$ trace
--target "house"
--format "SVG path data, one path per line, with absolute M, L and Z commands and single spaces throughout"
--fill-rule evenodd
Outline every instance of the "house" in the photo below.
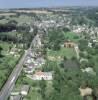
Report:
M 41 65 L 45 64 L 45 61 L 43 57 L 40 57 L 36 59 L 36 63 L 37 61 L 39 65 Z
M 20 97 L 23 97 L 27 95 L 30 89 L 30 86 L 28 85 L 23 85 L 18 88 L 16 88 L 11 92 L 10 99 L 11 100 L 24 100 Z
M 93 90 L 91 88 L 87 87 L 85 88 L 79 88 L 79 89 L 81 96 L 84 96 L 82 97 L 92 95 Z
M 34 69 L 35 68 L 24 68 L 24 72 L 28 74 L 29 74 L 33 73 Z
M 88 45 L 88 47 L 92 48 L 92 43 L 89 42 Z
M 41 79 L 48 80 L 52 80 L 53 79 L 52 74 L 52 72 L 46 72 L 39 71 L 35 72 L 35 74 L 33 76 L 31 75 L 26 76 L 30 78 L 33 80 L 43 80 Z
M 96 75 L 96 72 L 92 69 L 94 68 L 87 67 L 89 68 L 82 69 L 81 68 L 82 72 L 86 72 L 92 75 Z
M 70 41 L 68 41 L 64 43 L 64 47 L 69 48 L 74 48 L 75 45 L 76 44 Z
M 19 51 L 15 48 L 12 48 L 10 52 L 10 54 L 14 55 L 14 54 L 18 52 Z
M 30 89 L 30 86 L 28 85 L 23 85 L 21 88 L 21 94 L 22 96 L 26 96 L 28 93 Z
M 25 60 L 25 64 L 28 64 L 32 62 L 32 59 L 30 58 L 28 58 Z

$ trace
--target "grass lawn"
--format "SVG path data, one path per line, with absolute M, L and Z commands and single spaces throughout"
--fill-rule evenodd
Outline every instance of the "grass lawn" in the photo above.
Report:
M 98 73 L 98 54 L 97 54 L 93 56 L 93 60 L 95 64 L 95 71 L 97 71 Z
M 29 92 L 27 96 L 23 98 L 25 99 L 23 100 L 42 100 L 40 93 L 38 92 L 39 88 L 39 81 L 34 81 L 30 79 L 25 76 L 22 76 L 22 73 L 21 75 L 17 81 L 16 84 L 15 89 L 16 87 L 16 91 L 21 85 L 27 84 L 31 87 Z
M 5 19 L 0 20 L 0 23 L 4 24 L 11 20 L 14 20 L 18 22 L 18 24 L 31 22 L 32 21 L 32 17 L 30 17 L 26 15 L 21 15 L 18 17 L 11 17 L 7 15 L 5 15 Z
M 78 34 L 71 32 L 64 32 L 65 37 L 70 40 L 76 42 L 78 42 L 79 38 L 79 34 Z
M 67 56 L 65 57 L 70 58 L 77 55 L 76 54 L 76 53 L 73 48 L 62 48 L 58 51 L 48 50 L 47 54 L 48 56 L 59 57 L 59 56 L 62 57 Z
M 33 86 L 30 90 L 28 96 L 24 99 L 29 100 L 42 100 L 40 93 L 37 91 L 39 90 L 33 89 Z
M 27 15 L 22 15 L 20 16 L 18 17 L 20 18 L 15 17 L 9 18 L 12 20 L 16 20 L 19 24 L 23 23 L 27 23 L 31 21 L 32 21 L 32 17 L 26 16 Z
M 12 44 L 8 44 L 10 43 L 0 41 L 0 45 L 3 49 L 3 51 L 7 52 L 9 50 L 9 46 Z
M 23 100 L 44 100 L 42 99 L 39 89 L 40 91 L 40 83 L 39 85 L 40 81 L 38 81 L 32 80 L 26 77 L 24 74 L 24 77 L 22 72 L 16 83 L 15 90 L 18 90 L 20 87 L 21 86 L 25 84 L 29 85 L 30 86 L 30 90 L 27 96 L 23 98 L 25 99 Z M 53 90 L 52 85 L 52 81 L 47 81 L 46 84 L 47 82 L 47 87 L 45 92 L 47 95 L 47 97 L 49 93 L 52 92 L 52 88 Z
M 26 100 L 43 100 L 38 90 L 34 87 L 33 86 L 30 90 L 30 91 L 27 97 L 26 96 Z M 47 96 L 48 96 L 51 91 L 52 93 L 52 82 L 51 81 L 47 81 L 47 85 L 46 92 L 45 92 Z
M 0 23 L 3 24 L 7 23 L 9 21 L 6 19 L 2 19 L 1 21 L 0 19 Z

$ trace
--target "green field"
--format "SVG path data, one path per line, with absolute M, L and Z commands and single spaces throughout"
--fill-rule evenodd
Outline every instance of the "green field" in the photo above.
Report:
M 29 100 L 42 100 L 40 93 L 37 91 L 39 90 L 37 90 L 32 87 L 30 90 L 28 96 L 24 99 Z
M 49 50 L 48 50 L 47 54 L 48 56 L 59 57 L 59 56 L 62 57 L 66 56 L 68 58 L 72 58 L 70 57 L 76 56 L 76 54 L 73 48 L 61 48 L 61 49 L 57 51 Z
M 64 32 L 65 38 L 72 41 L 77 42 L 79 39 L 79 34 L 78 34 L 71 32 Z
M 38 81 L 39 80 L 35 81 L 37 80 L 33 80 L 29 78 L 27 78 L 25 73 L 23 72 L 22 72 L 16 83 L 15 90 L 19 90 L 20 87 L 25 84 L 30 86 L 30 90 L 27 96 L 23 98 L 25 99 L 23 100 L 43 100 L 40 93 L 40 80 Z M 45 93 L 48 97 L 49 95 L 49 93 L 52 92 L 52 88 L 53 90 L 52 85 L 52 81 L 46 81 L 46 85 L 47 85 Z
M 19 18 L 15 17 L 9 19 L 14 20 L 16 20 L 19 24 L 24 23 L 28 23 L 32 21 L 32 17 L 26 16 L 27 15 L 23 15 L 19 16 Z
M 19 78 L 16 83 L 16 85 L 15 89 L 18 90 L 19 89 L 21 85 L 28 84 L 30 86 L 30 90 L 28 94 L 25 98 L 27 100 L 42 100 L 40 93 L 38 92 L 39 88 L 39 81 L 34 81 L 30 79 L 25 76 L 24 71 Z
M 4 24 L 11 20 L 14 20 L 18 22 L 18 24 L 27 23 L 31 22 L 32 21 L 32 17 L 26 15 L 22 15 L 18 17 L 15 17 L 5 16 L 5 19 L 0 20 L 0 23 Z

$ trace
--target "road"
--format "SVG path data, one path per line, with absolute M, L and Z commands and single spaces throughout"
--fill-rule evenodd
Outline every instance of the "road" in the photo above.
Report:
M 14 86 L 15 86 L 15 83 L 19 76 L 23 68 L 23 64 L 26 57 L 29 53 L 29 52 L 31 49 L 33 42 L 34 41 L 32 41 L 29 49 L 26 51 L 25 52 L 21 59 L 12 72 L 4 86 L 0 92 L 0 100 L 7 100 L 10 95 L 11 91 L 12 91 Z
M 76 52 L 77 58 L 78 60 L 79 58 L 79 48 L 77 44 L 74 48 Z

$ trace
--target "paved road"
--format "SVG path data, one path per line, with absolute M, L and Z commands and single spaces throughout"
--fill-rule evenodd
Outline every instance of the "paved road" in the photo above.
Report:
M 31 42 L 30 48 L 26 51 L 25 52 L 21 59 L 12 72 L 7 81 L 2 89 L 0 93 L 0 100 L 7 100 L 10 95 L 11 91 L 12 91 L 14 86 L 15 86 L 15 83 L 19 76 L 23 68 L 23 66 L 22 66 L 26 57 L 29 53 L 30 49 L 31 49 L 32 45 L 33 42 Z

